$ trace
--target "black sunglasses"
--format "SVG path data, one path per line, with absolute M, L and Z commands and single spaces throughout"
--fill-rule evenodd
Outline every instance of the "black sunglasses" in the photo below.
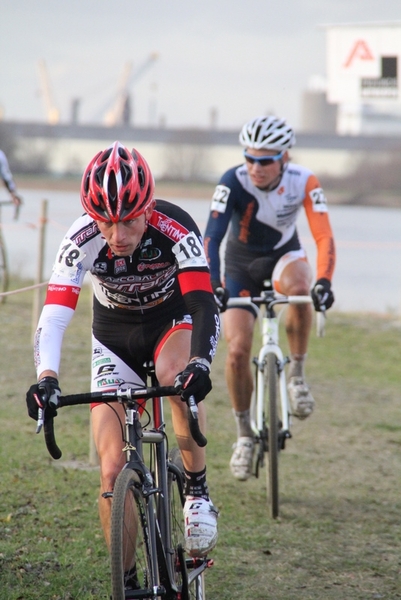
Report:
M 263 156 L 259 157 L 249 154 L 245 151 L 243 152 L 244 156 L 246 160 L 249 164 L 254 164 L 255 162 L 261 165 L 262 167 L 270 165 L 279 160 L 283 157 L 283 152 L 280 153 L 276 155 L 270 156 Z

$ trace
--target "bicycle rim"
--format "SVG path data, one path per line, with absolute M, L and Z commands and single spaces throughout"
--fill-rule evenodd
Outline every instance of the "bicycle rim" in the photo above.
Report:
M 265 372 L 266 390 L 266 402 L 265 407 L 269 422 L 268 433 L 268 467 L 267 481 L 272 518 L 277 518 L 279 514 L 279 478 L 278 471 L 279 467 L 278 463 L 279 459 L 279 420 L 278 409 L 277 386 L 277 367 L 275 354 L 269 353 L 266 358 Z
M 132 575 L 131 578 L 131 588 L 136 589 L 151 590 L 157 583 L 153 579 L 154 565 L 150 543 L 148 521 L 148 504 L 142 495 L 141 484 L 137 473 L 129 469 L 123 469 L 117 478 L 113 494 L 111 521 L 111 533 L 110 556 L 111 564 L 112 596 L 113 600 L 124 600 L 127 581 L 126 573 L 136 565 L 136 582 L 132 587 Z M 153 597 L 150 591 L 149 598 Z
M 185 526 L 183 512 L 183 507 L 185 500 L 183 490 L 184 480 L 182 459 L 178 448 L 173 448 L 169 454 L 170 464 L 176 468 L 169 469 L 168 478 L 172 542 L 174 579 L 180 594 L 181 600 L 206 600 L 204 577 L 204 570 L 192 579 L 187 577 L 198 562 L 185 557 L 184 547 L 185 541 Z M 177 475 L 178 470 L 182 476 Z

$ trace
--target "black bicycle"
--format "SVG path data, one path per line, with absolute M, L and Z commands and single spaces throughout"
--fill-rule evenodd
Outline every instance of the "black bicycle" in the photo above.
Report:
M 117 478 L 113 492 L 107 493 L 112 499 L 110 561 L 111 565 L 112 600 L 138 599 L 189 600 L 206 600 L 204 573 L 214 562 L 207 557 L 193 558 L 187 556 L 184 549 L 184 528 L 183 507 L 185 500 L 183 466 L 178 447 L 169 450 L 163 411 L 163 397 L 177 395 L 175 387 L 162 387 L 158 385 L 153 366 L 149 365 L 148 372 L 150 387 L 140 387 L 133 384 L 126 384 L 115 391 L 94 392 L 59 397 L 59 407 L 102 402 L 109 404 L 119 401 L 125 408 L 125 425 L 121 424 L 122 435 L 125 445 L 126 463 Z M 38 431 L 43 423 L 47 449 L 54 459 L 61 458 L 61 452 L 55 440 L 53 419 L 42 421 L 43 414 L 39 414 Z M 193 397 L 187 410 L 191 434 L 200 447 L 208 442 L 199 429 L 197 407 Z M 152 398 L 152 408 L 148 408 L 145 402 Z

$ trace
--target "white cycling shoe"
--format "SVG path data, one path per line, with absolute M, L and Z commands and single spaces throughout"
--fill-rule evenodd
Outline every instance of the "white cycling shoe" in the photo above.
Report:
M 247 437 L 239 437 L 237 441 L 233 446 L 234 451 L 230 461 L 231 472 L 235 478 L 241 481 L 246 481 L 252 474 L 253 458 L 255 443 L 253 437 Z
M 291 414 L 296 417 L 302 420 L 308 417 L 314 411 L 315 401 L 311 394 L 308 386 L 302 377 L 291 377 L 287 387 L 291 406 Z
M 189 496 L 186 500 L 183 511 L 185 524 L 185 549 L 190 556 L 195 558 L 204 556 L 214 548 L 216 544 L 218 535 L 217 530 L 218 509 L 212 504 L 211 500 Z

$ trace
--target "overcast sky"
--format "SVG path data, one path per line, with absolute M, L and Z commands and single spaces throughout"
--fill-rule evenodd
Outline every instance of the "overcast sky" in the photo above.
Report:
M 45 104 L 41 89 L 38 64 L 41 59 L 46 63 L 54 104 L 60 112 L 62 122 L 70 122 L 72 99 L 80 98 L 80 121 L 84 123 L 100 123 L 117 97 L 118 84 L 126 64 L 132 60 L 133 67 L 130 90 L 133 101 L 133 123 L 142 126 L 154 125 L 163 120 L 170 127 L 209 127 L 211 110 L 217 110 L 218 128 L 240 128 L 246 120 L 269 111 L 284 117 L 296 128 L 301 126 L 302 96 L 312 76 L 325 76 L 326 38 L 324 24 L 387 22 L 401 19 L 401 0 L 287 0 L 283 2 L 264 0 L 83 0 L 0 0 L 0 108 L 5 119 L 44 121 L 46 117 Z M 155 51 L 159 58 L 135 79 L 135 73 Z

